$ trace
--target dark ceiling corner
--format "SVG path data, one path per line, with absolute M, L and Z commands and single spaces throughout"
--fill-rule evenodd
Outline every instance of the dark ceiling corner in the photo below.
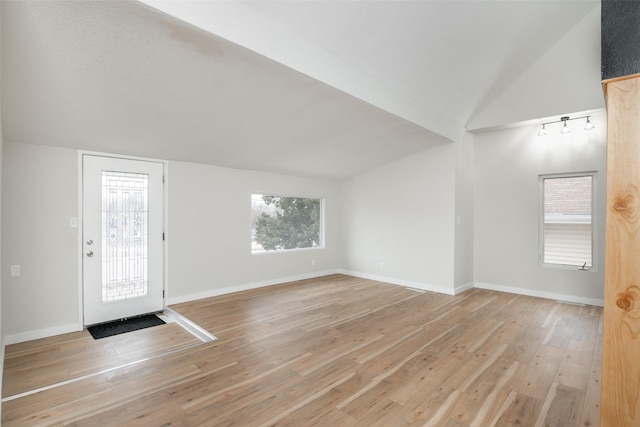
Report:
M 603 81 L 616 78 L 640 73 L 640 1 L 618 0 L 602 0 L 601 34 L 602 48 L 601 64 Z

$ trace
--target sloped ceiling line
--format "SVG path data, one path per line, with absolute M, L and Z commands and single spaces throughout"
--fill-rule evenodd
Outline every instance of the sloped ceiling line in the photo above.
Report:
M 200 2 L 185 2 L 154 0 L 139 0 L 145 4 L 204 30 L 238 44 L 300 72 L 418 125 L 452 141 L 459 139 L 463 129 L 462 124 L 444 114 L 435 107 L 426 105 L 415 99 L 396 92 L 382 81 L 357 69 L 330 52 L 306 41 L 284 27 L 263 17 L 259 14 L 237 2 L 224 1 Z

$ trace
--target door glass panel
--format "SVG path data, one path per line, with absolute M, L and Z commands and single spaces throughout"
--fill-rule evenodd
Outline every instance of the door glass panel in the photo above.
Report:
M 102 302 L 111 302 L 146 296 L 149 290 L 148 275 L 148 202 L 149 176 L 145 174 L 139 174 L 120 172 L 102 171 Z

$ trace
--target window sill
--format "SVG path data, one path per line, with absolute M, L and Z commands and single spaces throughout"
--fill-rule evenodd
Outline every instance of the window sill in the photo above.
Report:
M 258 251 L 253 251 L 252 250 L 251 255 L 256 255 L 277 254 L 288 253 L 308 251 L 322 250 L 326 248 L 324 247 L 313 247 L 309 248 L 300 248 L 288 249 L 272 250 L 266 251 L 268 250 Z
M 539 263 L 539 266 L 545 268 L 564 270 L 571 270 L 579 272 L 590 272 L 594 273 L 598 271 L 597 266 L 592 266 L 584 269 L 580 267 L 576 266 L 559 264 L 543 263 Z

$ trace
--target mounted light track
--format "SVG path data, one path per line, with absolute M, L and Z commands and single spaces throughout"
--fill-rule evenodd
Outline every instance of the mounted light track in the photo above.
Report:
M 544 136 L 548 134 L 546 129 L 546 125 L 557 123 L 564 123 L 560 131 L 563 134 L 567 134 L 571 132 L 571 130 L 568 125 L 568 121 L 582 119 L 586 118 L 586 122 L 584 128 L 585 131 L 590 131 L 594 129 L 595 125 L 590 120 L 590 116 L 583 116 L 572 118 L 568 116 L 564 116 L 560 118 L 560 120 L 542 123 L 542 126 L 538 133 L 538 136 Z

